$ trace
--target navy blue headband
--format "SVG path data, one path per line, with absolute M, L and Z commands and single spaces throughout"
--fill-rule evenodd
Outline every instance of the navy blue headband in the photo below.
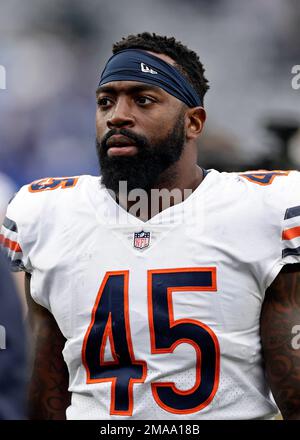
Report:
M 133 49 L 126 49 L 115 54 L 109 59 L 102 73 L 99 84 L 100 86 L 113 81 L 134 81 L 148 83 L 159 87 L 183 102 L 189 107 L 194 107 L 202 105 L 201 99 L 186 78 L 173 66 L 159 58 L 143 50 Z

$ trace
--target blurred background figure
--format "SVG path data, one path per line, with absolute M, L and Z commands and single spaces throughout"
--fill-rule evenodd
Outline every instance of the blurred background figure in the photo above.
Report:
M 25 413 L 26 386 L 27 374 L 27 367 L 26 360 L 27 346 L 25 338 L 25 329 L 23 323 L 21 307 L 18 295 L 14 284 L 4 255 L 0 251 L 0 420 L 8 420 L 25 419 Z
M 131 33 L 147 31 L 174 36 L 199 53 L 211 86 L 205 104 L 208 116 L 205 132 L 199 143 L 199 161 L 203 166 L 232 171 L 260 168 L 298 168 L 300 164 L 299 109 L 300 90 L 293 90 L 291 67 L 300 63 L 300 2 L 296 0 L 255 0 L 248 2 L 232 0 L 125 0 L 121 3 L 117 0 L 55 0 L 48 2 L 13 0 L 1 3 L 0 28 L 0 64 L 5 66 L 7 74 L 7 90 L 0 92 L 0 170 L 10 176 L 19 186 L 41 177 L 99 173 L 94 144 L 95 90 L 104 61 L 110 55 L 111 43 Z

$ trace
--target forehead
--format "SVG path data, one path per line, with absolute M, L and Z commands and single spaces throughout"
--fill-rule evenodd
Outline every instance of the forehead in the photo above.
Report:
M 119 80 L 121 81 L 114 81 L 104 84 L 96 89 L 96 94 L 98 95 L 101 93 L 135 93 L 141 91 L 152 91 L 158 93 L 162 95 L 166 95 L 172 99 L 174 99 L 174 97 L 161 88 L 157 85 L 147 83 L 140 81 Z M 150 51 L 144 51 L 153 55 L 174 66 L 176 62 L 172 58 L 167 55 Z M 176 102 L 178 100 L 175 97 Z

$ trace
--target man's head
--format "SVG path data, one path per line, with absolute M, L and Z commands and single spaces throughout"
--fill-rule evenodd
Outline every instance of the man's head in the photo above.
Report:
M 195 156 L 190 150 L 195 148 L 195 142 L 201 132 L 205 118 L 205 112 L 202 106 L 204 96 L 208 88 L 208 84 L 204 74 L 204 70 L 198 56 L 173 38 L 162 37 L 154 34 L 143 33 L 135 36 L 131 35 L 113 46 L 114 57 L 109 61 L 103 73 L 97 93 L 98 106 L 96 119 L 97 137 L 97 149 L 102 171 L 103 183 L 109 188 L 117 192 L 119 180 L 127 180 L 128 190 L 139 188 L 148 190 L 162 181 L 175 179 L 178 164 L 184 156 L 190 155 L 192 161 Z

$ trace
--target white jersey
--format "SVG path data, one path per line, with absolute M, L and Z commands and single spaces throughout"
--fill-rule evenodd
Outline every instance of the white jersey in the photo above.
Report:
M 9 254 L 15 268 L 21 268 L 31 273 L 31 292 L 33 299 L 53 314 L 66 341 L 63 353 L 69 372 L 69 389 L 72 393 L 72 402 L 67 411 L 67 419 L 247 419 L 270 418 L 277 412 L 264 377 L 259 330 L 260 314 L 265 292 L 285 263 L 300 262 L 300 176 L 298 172 L 220 173 L 211 169 L 203 182 L 185 201 L 165 210 L 147 222 L 143 222 L 119 207 L 101 184 L 99 177 L 85 176 L 70 178 L 45 179 L 22 188 L 9 206 L 0 239 Z

